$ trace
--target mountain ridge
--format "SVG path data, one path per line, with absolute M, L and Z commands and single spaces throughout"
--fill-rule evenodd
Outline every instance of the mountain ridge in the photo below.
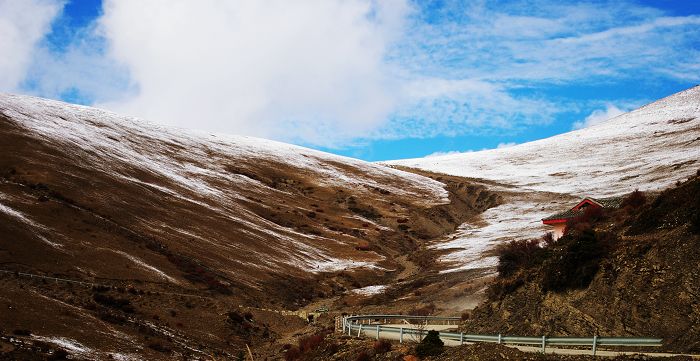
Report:
M 414 169 L 464 177 L 489 185 L 489 189 L 499 192 L 504 196 L 503 205 L 488 210 L 462 226 L 449 242 L 436 245 L 439 249 L 453 250 L 451 254 L 442 257 L 443 261 L 455 264 L 454 269 L 485 267 L 494 270 L 497 260 L 490 252 L 494 246 L 508 240 L 538 237 L 549 229 L 539 221 L 549 215 L 570 208 L 577 200 L 587 196 L 595 197 L 618 196 L 635 190 L 654 191 L 663 189 L 694 174 L 700 163 L 700 85 L 664 98 L 596 125 L 547 138 L 506 148 L 422 158 L 382 162 L 403 169 Z M 478 255 L 468 250 L 478 248 Z

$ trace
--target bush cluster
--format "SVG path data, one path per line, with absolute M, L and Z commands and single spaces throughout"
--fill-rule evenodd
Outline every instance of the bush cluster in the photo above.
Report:
M 497 247 L 496 252 L 499 259 L 499 263 L 497 268 L 499 276 L 489 287 L 488 296 L 493 299 L 499 298 L 516 290 L 527 282 L 541 275 L 540 285 L 545 292 L 551 291 L 556 292 L 587 287 L 598 271 L 601 261 L 608 253 L 613 239 L 607 233 L 597 233 L 591 228 L 590 221 L 594 221 L 602 216 L 597 211 L 601 208 L 590 208 L 591 212 L 586 212 L 574 223 L 568 233 L 555 242 L 551 234 L 546 234 L 540 239 L 513 241 Z
M 112 308 L 121 310 L 128 313 L 134 313 L 135 309 L 129 300 L 120 298 L 116 298 L 110 295 L 105 295 L 101 293 L 93 293 L 93 300 L 97 303 L 104 306 Z
M 645 194 L 637 189 L 624 198 L 621 204 L 621 208 L 638 208 L 642 206 L 646 203 L 646 198 Z
M 285 355 L 285 361 L 291 361 L 301 359 L 304 355 L 312 352 L 317 349 L 324 343 L 326 334 L 321 332 L 300 338 L 298 342 L 298 346 L 285 345 L 286 352 Z M 332 353 L 337 351 L 337 344 L 335 350 L 331 350 L 331 354 Z
M 439 332 L 434 330 L 429 330 L 425 338 L 416 346 L 415 351 L 418 356 L 422 358 L 429 356 L 436 356 L 441 354 L 445 345 L 439 336 Z
M 382 354 L 391 351 L 392 346 L 391 342 L 390 342 L 386 340 L 378 340 L 374 342 L 373 348 L 376 354 Z
M 408 311 L 408 315 L 415 316 L 427 316 L 431 315 L 436 311 L 436 307 L 432 302 L 428 304 L 420 307 L 414 308 Z
M 534 239 L 529 240 L 521 240 L 508 242 L 498 246 L 495 251 L 499 261 L 497 268 L 498 273 L 501 278 L 506 278 L 511 276 L 521 269 L 527 269 L 536 264 L 540 263 L 546 252 L 540 245 L 540 240 Z
M 602 259 L 606 254 L 607 245 L 600 241 L 601 236 L 591 229 L 587 229 L 580 233 L 566 236 L 559 245 L 552 250 L 552 257 L 544 263 L 543 268 L 542 288 L 545 292 L 550 291 L 559 292 L 567 290 L 584 288 L 588 286 L 598 271 Z

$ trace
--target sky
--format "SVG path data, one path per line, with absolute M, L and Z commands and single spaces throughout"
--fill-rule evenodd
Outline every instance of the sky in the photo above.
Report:
M 288 142 L 370 161 L 420 157 L 509 146 L 587 127 L 700 83 L 700 1 L 597 1 L 525 0 L 521 1 L 289 0 L 0 0 L 0 91 L 33 95 L 103 108 L 164 124 L 210 132 L 249 135 Z

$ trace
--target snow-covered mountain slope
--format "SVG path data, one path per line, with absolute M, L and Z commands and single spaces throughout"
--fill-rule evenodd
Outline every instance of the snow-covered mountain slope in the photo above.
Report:
M 643 190 L 663 188 L 695 171 L 700 165 L 700 85 L 650 104 L 597 125 L 545 139 L 505 148 L 424 158 L 394 161 L 389 163 L 461 176 L 488 179 L 526 189 L 583 195 L 608 196 L 626 192 L 637 187 Z
M 203 134 L 164 127 L 93 108 L 25 96 L 0 94 L 0 289 L 0 308 L 11 312 L 0 312 L 0 347 L 6 339 L 3 330 L 30 330 L 34 341 L 74 345 L 80 357 L 91 359 L 133 359 L 216 358 L 234 359 L 244 344 L 267 343 L 277 331 L 285 335 L 306 322 L 255 310 L 255 322 L 239 314 L 239 305 L 291 310 L 347 298 L 353 301 L 384 290 L 376 284 L 388 283 L 415 271 L 408 260 L 423 242 L 448 234 L 470 217 L 498 203 L 498 196 L 456 177 L 437 181 L 425 176 L 282 143 L 247 137 Z M 17 272 L 57 277 L 67 281 L 46 282 L 36 277 L 28 278 Z M 99 283 L 91 289 L 70 281 Z
M 444 184 L 426 177 L 378 165 L 277 142 L 241 136 L 207 135 L 164 127 L 93 108 L 25 96 L 0 93 L 0 263 L 16 263 L 53 272 L 78 273 L 110 278 L 128 277 L 186 285 L 187 280 L 259 288 L 261 282 L 276 276 L 287 277 L 315 273 L 358 269 L 391 269 L 395 266 L 385 252 L 405 247 L 406 236 L 397 231 L 399 220 L 418 220 L 428 235 L 449 231 L 449 221 L 429 215 L 428 209 L 451 204 Z M 382 240 L 382 246 L 368 251 L 355 249 L 360 241 Z
M 625 194 L 635 189 L 646 190 L 659 190 L 689 176 L 700 168 L 700 86 L 696 86 L 594 126 L 545 139 L 507 148 L 423 158 L 392 161 L 386 163 L 453 175 L 483 179 L 499 183 L 502 191 L 511 194 L 504 205 L 488 210 L 481 219 L 463 225 L 459 236 L 436 247 L 459 249 L 457 253 L 446 256 L 446 260 L 461 262 L 465 268 L 494 264 L 494 257 L 482 258 L 493 245 L 505 240 L 531 237 L 547 230 L 539 224 L 542 217 L 567 207 L 567 203 L 584 196 L 602 197 Z

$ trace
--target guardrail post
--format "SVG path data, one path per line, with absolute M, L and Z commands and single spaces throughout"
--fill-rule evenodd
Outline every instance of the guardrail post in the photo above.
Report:
M 379 340 L 380 332 L 380 325 L 377 325 L 376 328 L 376 339 Z
M 460 345 L 463 345 L 464 343 L 464 333 L 462 332 L 460 332 Z
M 546 345 L 546 336 L 543 335 L 542 337 L 542 341 L 541 350 L 543 354 L 545 353 Z
M 399 340 L 401 344 L 403 342 L 403 338 L 404 328 L 402 327 L 400 327 L 400 333 Z
M 499 332 L 498 337 L 498 344 L 502 344 L 502 336 Z
M 595 356 L 596 356 L 597 340 L 597 335 L 594 335 L 593 340 L 592 351 L 592 355 Z
M 362 328 L 362 324 L 360 322 L 358 332 L 358 336 L 357 336 L 358 338 L 361 337 Z
M 351 336 L 351 332 L 352 332 L 351 328 L 351 324 L 348 320 L 347 322 L 348 332 L 348 336 Z

